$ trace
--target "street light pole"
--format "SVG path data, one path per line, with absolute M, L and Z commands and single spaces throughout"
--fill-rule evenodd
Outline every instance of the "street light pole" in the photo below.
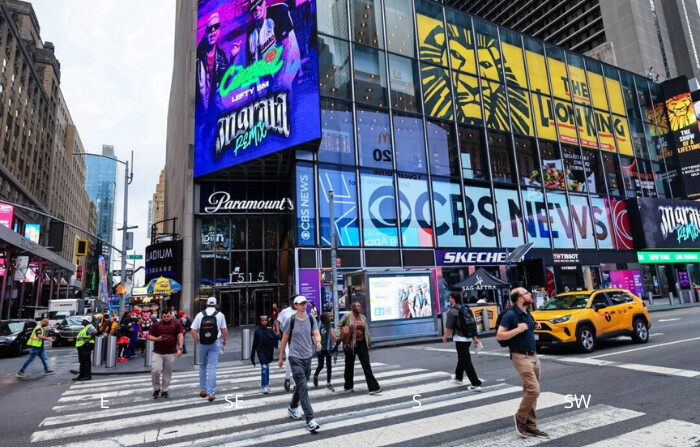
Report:
M 329 192 L 329 208 L 330 226 L 331 248 L 331 264 L 332 276 L 331 280 L 332 288 L 332 296 L 334 308 L 334 327 L 338 328 L 339 310 L 337 279 L 337 263 L 336 238 L 334 212 L 334 192 L 331 188 Z
M 125 167 L 124 194 L 123 225 L 122 230 L 121 275 L 121 282 L 124 287 L 126 286 L 126 271 L 127 249 L 127 234 L 128 196 L 129 174 L 129 162 L 126 160 Z M 120 319 L 124 312 L 125 298 L 125 293 L 121 294 L 119 312 Z M 132 153 L 132 164 L 133 162 L 133 151 Z

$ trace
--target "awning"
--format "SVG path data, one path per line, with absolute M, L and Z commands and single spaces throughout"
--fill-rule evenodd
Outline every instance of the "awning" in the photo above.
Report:
M 482 268 L 479 268 L 476 272 L 464 280 L 451 286 L 453 289 L 472 290 L 492 290 L 497 289 L 510 288 L 510 284 L 492 275 Z
M 44 247 L 33 242 L 12 230 L 0 224 L 0 240 L 14 247 L 15 249 L 23 251 L 33 257 L 43 260 L 70 272 L 77 270 L 75 265 L 61 257 L 56 253 Z

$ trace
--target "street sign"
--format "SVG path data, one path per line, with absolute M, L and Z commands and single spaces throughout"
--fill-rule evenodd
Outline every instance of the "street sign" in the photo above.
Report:
M 125 275 L 128 276 L 133 276 L 134 272 L 134 270 L 132 269 L 126 269 L 125 271 Z M 115 276 L 121 276 L 121 270 L 113 270 L 112 275 Z
M 131 254 L 133 255 L 128 255 L 127 259 L 132 260 L 141 260 L 143 259 L 143 255 L 141 254 Z

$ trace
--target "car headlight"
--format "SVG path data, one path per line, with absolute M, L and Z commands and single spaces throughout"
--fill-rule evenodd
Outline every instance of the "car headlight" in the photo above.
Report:
M 567 315 L 562 317 L 551 319 L 549 321 L 554 324 L 558 324 L 566 322 L 571 318 L 571 315 Z
M 9 336 L 3 337 L 5 339 L 1 341 L 0 342 L 3 342 L 7 344 L 10 344 L 16 340 L 17 336 L 18 335 L 13 335 Z

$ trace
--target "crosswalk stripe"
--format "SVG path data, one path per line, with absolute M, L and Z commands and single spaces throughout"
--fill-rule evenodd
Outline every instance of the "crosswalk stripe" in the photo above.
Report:
M 642 416 L 645 413 L 604 405 L 598 405 L 586 410 L 574 410 L 566 413 L 571 413 L 564 416 L 545 418 L 538 418 L 538 428 L 548 433 L 551 440 L 559 439 L 577 433 L 598 428 Z M 469 438 L 468 442 L 463 441 L 446 443 L 443 447 L 501 447 L 517 442 L 518 447 L 527 447 L 542 443 L 544 440 L 534 437 L 529 437 L 525 439 L 516 439 L 515 427 L 511 423 L 509 428 L 486 434 L 476 438 Z
M 228 408 L 228 403 L 197 408 L 186 412 L 180 410 L 160 412 L 150 415 L 148 419 L 149 423 L 167 422 L 213 415 L 222 415 L 236 409 Z M 84 436 L 104 429 L 104 421 L 35 432 L 32 436 L 32 442 L 45 441 L 59 437 Z M 195 430 L 213 430 L 212 425 L 227 421 L 221 428 L 231 427 L 233 425 L 240 425 L 242 420 L 247 424 L 255 422 L 263 422 L 269 419 L 269 415 L 263 412 L 244 415 L 241 413 L 232 417 L 224 418 L 208 421 L 207 424 L 186 427 Z M 383 378 L 382 374 L 394 376 L 394 378 L 381 381 L 385 385 L 403 384 L 423 380 L 443 378 L 448 374 L 443 372 L 424 373 L 422 369 L 404 370 L 413 374 L 420 371 L 420 376 L 412 375 L 396 377 L 397 372 L 393 371 L 374 375 L 378 378 Z M 291 399 L 291 395 L 287 394 L 276 395 L 266 398 L 259 398 L 260 394 L 251 394 L 247 397 L 259 397 L 253 400 L 244 400 L 240 409 L 250 410 L 275 404 L 287 403 Z M 357 404 L 365 404 L 376 402 L 377 398 L 358 392 L 351 397 L 347 397 L 344 402 L 353 402 Z M 119 429 L 142 426 L 143 422 L 138 418 L 131 418 L 119 421 Z M 310 395 L 325 394 L 324 390 L 310 390 Z M 406 391 L 402 389 L 393 391 L 402 393 L 398 397 L 405 395 Z M 229 399 L 233 402 L 233 396 Z
M 85 399 L 98 399 L 103 396 L 118 398 L 135 394 L 140 394 L 144 392 L 144 388 L 151 388 L 150 379 L 139 386 L 132 386 L 126 389 L 105 392 L 104 387 L 85 393 L 76 394 L 74 393 L 65 395 L 68 391 L 57 401 L 61 403 L 76 402 Z M 228 375 L 222 377 L 217 374 L 217 388 L 223 389 L 221 385 L 228 384 L 232 384 L 237 385 L 241 382 L 253 382 L 261 380 L 259 376 L 244 377 Z M 169 390 L 176 390 L 190 388 L 195 388 L 199 391 L 199 382 L 198 377 L 187 381 L 183 381 L 169 385 Z M 284 372 L 270 374 L 274 378 L 279 378 L 284 376 Z M 241 387 L 236 386 L 232 389 L 241 389 Z M 408 371 L 416 372 L 417 370 L 413 369 Z
M 108 417 L 113 414 L 118 415 L 136 413 L 152 410 L 161 410 L 166 409 L 171 410 L 177 407 L 185 407 L 193 404 L 192 400 L 183 401 L 181 400 L 175 400 L 169 401 L 166 408 L 162 401 L 156 404 L 152 404 L 133 406 L 133 398 L 129 398 L 127 402 L 131 406 L 108 409 L 103 409 L 97 412 L 93 412 L 94 417 L 99 418 Z M 84 413 L 80 413 L 46 418 L 39 426 L 48 426 L 84 420 Z M 236 387 L 233 391 L 244 399 L 260 395 L 260 390 L 258 386 Z M 380 373 L 376 373 L 374 377 L 381 378 L 390 376 L 395 378 L 406 375 L 411 375 L 417 373 L 427 371 L 422 369 L 410 369 L 401 371 L 391 371 Z M 95 408 L 95 401 L 91 402 L 74 405 L 74 410 L 81 411 L 87 406 L 93 409 Z M 108 406 L 113 407 L 117 401 L 108 392 L 104 394 Z M 150 394 L 150 389 L 145 387 L 140 389 L 140 393 L 145 394 Z M 271 376 L 270 379 L 281 379 L 285 376 L 283 374 L 278 376 Z M 211 404 L 206 400 L 197 399 L 194 402 Z M 194 391 L 189 395 L 193 397 L 196 393 Z
M 697 447 L 700 443 L 700 425 L 684 421 L 671 419 L 614 437 L 610 438 L 588 445 L 588 447 L 614 447 L 622 445 L 652 445 L 658 447 Z
M 416 430 L 416 420 L 412 420 L 368 430 L 361 431 L 361 439 L 372 439 L 371 445 L 374 447 L 406 442 L 418 437 L 428 437 L 435 434 L 476 425 L 494 420 L 503 418 L 507 415 L 511 417 L 517 411 L 521 398 L 517 398 L 458 411 L 440 415 L 420 418 L 420 430 Z M 418 418 L 420 413 L 466 402 L 490 396 L 469 395 L 467 396 L 446 401 L 427 404 L 417 407 L 381 413 L 379 418 L 375 415 L 345 418 L 346 419 L 326 424 L 321 421 L 321 429 L 330 430 L 374 422 L 378 419 L 385 419 L 402 416 L 409 414 L 415 414 Z M 358 433 L 350 433 L 315 441 L 305 442 L 304 446 L 353 445 L 356 441 Z M 540 395 L 538 399 L 538 410 L 562 404 L 564 396 L 556 393 L 546 392 Z M 228 447 L 262 444 L 273 441 L 280 436 L 276 434 L 257 437 L 240 442 L 231 442 L 223 444 Z M 288 432 L 290 436 L 307 432 L 303 423 L 300 428 L 295 431 Z
M 229 434 L 207 437 L 175 444 L 169 443 L 168 447 L 181 447 L 210 446 L 236 438 L 255 443 L 259 436 L 275 430 L 276 434 L 269 436 L 275 440 L 279 438 L 279 431 L 293 437 L 297 433 L 293 431 L 305 425 L 300 421 L 277 423 L 273 425 L 266 423 L 276 418 L 268 412 L 259 413 L 207 420 L 206 424 L 181 426 L 168 430 L 150 430 L 138 433 L 120 435 L 115 438 L 122 447 L 170 440 L 225 429 L 234 429 L 242 424 L 256 424 L 263 427 L 245 430 L 237 430 Z M 315 412 L 326 412 L 325 417 L 332 418 L 328 413 L 335 414 L 338 426 L 346 427 L 350 424 L 354 425 L 356 418 L 352 414 L 375 414 L 371 418 L 377 418 L 376 413 L 381 411 L 382 418 L 386 409 L 400 415 L 412 414 L 414 410 L 410 407 L 415 404 L 411 398 L 415 392 L 425 389 L 420 386 L 384 391 L 381 395 L 371 396 L 366 394 L 347 396 L 319 402 L 314 402 L 314 396 L 310 397 Z M 494 390 L 481 393 L 460 393 L 460 397 L 446 400 L 441 399 L 437 407 L 471 402 L 503 395 L 521 392 L 523 388 L 510 386 L 499 385 L 493 386 Z M 369 409 L 348 414 L 345 408 L 363 404 L 371 404 Z M 381 405 L 381 400 L 394 399 L 398 397 L 407 397 L 405 402 L 391 404 L 385 407 Z M 277 414 L 286 416 L 286 405 L 290 397 L 287 395 L 283 405 L 277 407 Z M 58 447 L 81 447 L 79 442 Z M 563 401 L 563 396 L 558 401 Z
M 69 396 L 81 394 L 90 394 L 98 391 L 103 392 L 106 388 L 111 392 L 133 388 L 138 388 L 143 389 L 143 387 L 151 384 L 151 373 L 142 375 L 137 378 L 124 379 L 124 378 L 114 380 L 110 383 L 102 383 L 94 386 L 92 381 L 73 384 L 70 389 L 65 392 L 62 396 Z M 226 380 L 231 378 L 242 379 L 246 381 L 251 381 L 255 378 L 260 379 L 260 367 L 254 367 L 251 365 L 242 370 L 230 371 L 217 369 L 217 383 L 221 380 Z M 198 383 L 199 376 L 199 372 L 195 373 L 172 373 L 171 385 L 186 383 Z M 276 363 L 270 365 L 270 377 L 274 376 L 284 375 L 284 370 L 277 367 Z M 370 363 L 373 369 L 379 369 L 383 364 Z M 355 366 L 355 370 L 361 370 L 361 366 L 358 362 Z M 313 370 L 317 364 L 313 364 L 311 369 Z

